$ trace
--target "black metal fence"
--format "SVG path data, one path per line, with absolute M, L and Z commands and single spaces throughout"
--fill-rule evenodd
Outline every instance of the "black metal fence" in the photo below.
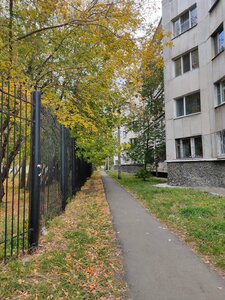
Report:
M 87 178 L 91 176 L 92 169 L 90 164 L 81 159 L 76 157 L 76 153 L 75 140 L 71 138 L 67 129 L 59 125 L 54 115 L 47 109 L 41 106 L 41 93 L 37 92 L 29 93 L 25 85 L 16 85 L 2 80 L 0 84 L 0 205 L 0 260 L 7 260 L 8 257 L 16 256 L 28 250 L 32 251 L 32 249 L 38 245 L 39 233 L 41 228 L 45 226 L 47 221 L 64 210 L 68 199 L 72 197 L 83 184 Z
M 24 252 L 27 247 L 29 204 L 29 198 L 28 175 L 30 148 L 30 142 L 31 130 L 33 122 L 31 117 L 32 107 L 32 103 L 28 97 L 28 93 L 26 87 L 21 85 L 18 86 L 1 80 L 0 91 L 0 258 L 9 256 L 18 255 L 20 251 Z

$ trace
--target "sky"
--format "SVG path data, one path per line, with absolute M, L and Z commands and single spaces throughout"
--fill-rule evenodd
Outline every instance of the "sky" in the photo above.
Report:
M 142 12 L 142 15 L 145 20 L 145 24 L 151 24 L 153 23 L 156 25 L 158 25 L 158 23 L 161 17 L 162 12 L 161 11 L 161 1 L 163 0 L 142 0 L 144 4 L 144 8 Z M 141 28 L 136 32 L 136 36 L 139 37 L 141 37 L 145 35 L 145 30 L 148 26 L 145 25 L 145 29 L 143 28 Z
M 145 11 L 143 13 L 144 16 L 148 22 L 154 22 L 159 20 L 161 16 L 161 1 L 163 0 L 141 0 L 144 1 Z M 153 5 L 155 5 L 154 12 L 152 9 Z

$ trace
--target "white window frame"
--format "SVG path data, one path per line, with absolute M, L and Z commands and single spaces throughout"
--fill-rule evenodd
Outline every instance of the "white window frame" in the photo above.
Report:
M 225 129 L 222 130 L 217 132 L 217 138 L 218 156 L 225 156 L 225 143 L 223 143 L 223 140 L 222 135 L 225 134 Z
M 185 11 L 172 21 L 173 23 L 173 34 L 174 38 L 178 36 L 192 28 L 197 25 L 197 21 L 192 27 L 191 20 L 191 11 L 198 8 L 197 7 L 196 5 L 193 6 L 189 8 L 189 9 Z M 181 17 L 187 13 L 188 11 L 189 19 L 189 28 L 181 32 Z M 179 28 L 178 32 L 179 32 L 176 36 L 175 33 L 175 22 L 177 22 L 178 20 Z
M 137 139 L 136 137 L 134 138 L 130 138 L 129 144 L 132 145 L 134 145 Z
M 201 113 L 201 97 L 200 91 L 196 92 L 195 92 L 191 94 L 187 95 L 174 99 L 175 101 L 175 114 L 176 118 L 180 118 L 189 116 Z M 187 110 L 186 107 L 186 98 L 189 96 L 196 95 L 194 94 L 199 94 L 200 96 L 200 111 L 198 112 L 193 113 L 191 114 L 187 114 L 186 111 Z M 184 111 L 184 115 L 178 116 L 177 115 L 177 101 L 181 99 L 183 99 Z
M 174 69 L 175 77 L 177 77 L 194 70 L 197 69 L 197 68 L 193 68 L 192 59 L 192 53 L 197 50 L 198 50 L 198 46 L 197 48 L 195 48 L 186 53 L 183 54 L 175 59 L 174 60 Z M 184 72 L 184 64 L 183 57 L 188 54 L 189 54 L 190 70 L 186 72 Z M 179 58 L 181 61 L 181 73 L 180 75 L 176 75 L 176 62 Z M 199 50 L 198 52 L 198 67 L 199 69 Z
M 213 40 L 213 44 L 214 56 L 215 57 L 221 53 L 225 50 L 225 41 L 224 39 L 224 44 L 221 48 L 220 45 L 219 40 L 220 42 L 219 35 L 222 31 L 224 35 L 225 38 L 225 33 L 223 23 L 217 28 L 217 29 L 212 36 Z M 217 46 L 217 50 L 216 48 Z
M 215 107 L 222 105 L 225 103 L 225 92 L 223 92 L 223 90 L 225 91 L 225 78 L 219 81 L 220 82 L 215 83 L 215 96 L 216 94 L 215 101 Z M 220 101 L 218 101 L 218 87 L 219 85 L 220 93 Z M 224 87 L 223 85 L 224 82 Z
M 201 137 L 201 142 L 202 140 L 202 136 L 199 135 L 199 136 L 190 137 L 186 138 L 177 139 L 175 140 L 176 154 L 176 159 L 196 159 L 201 158 L 203 157 L 203 153 L 202 152 L 202 156 L 196 156 L 195 147 L 195 138 Z M 184 157 L 183 154 L 184 147 L 183 146 L 183 140 L 187 140 L 188 138 L 190 141 L 191 152 L 191 156 L 189 157 Z M 176 142 L 180 141 L 178 142 L 180 142 L 180 152 L 179 154 L 180 158 L 178 158 L 177 147 Z M 203 145 L 202 143 L 202 147 L 203 149 Z

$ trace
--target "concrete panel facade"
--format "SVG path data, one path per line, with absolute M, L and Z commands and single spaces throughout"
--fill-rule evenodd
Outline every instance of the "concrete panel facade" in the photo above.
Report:
M 169 180 L 174 183 L 179 184 L 178 180 L 173 180 L 175 177 L 183 181 L 182 176 L 187 179 L 187 172 L 184 171 L 186 168 L 190 174 L 188 181 L 191 186 L 191 182 L 200 184 L 202 178 L 203 184 L 225 186 L 225 153 L 221 153 L 221 142 L 218 135 L 225 129 L 225 102 L 219 105 L 217 102 L 217 90 L 216 85 L 218 81 L 222 81 L 225 76 L 225 51 L 223 50 L 217 55 L 215 55 L 215 45 L 214 34 L 218 28 L 222 27 L 225 31 L 225 0 L 162 0 L 162 24 L 165 32 L 171 32 L 171 39 L 173 43 L 173 47 L 164 47 L 164 53 L 165 69 L 164 73 L 165 87 L 166 136 L 167 147 L 167 161 L 169 165 Z M 176 99 L 180 97 L 186 96 L 197 91 L 200 91 L 200 100 L 201 110 L 197 113 L 177 117 L 176 112 Z M 176 140 L 189 138 L 190 140 L 197 136 L 201 136 L 202 140 L 202 153 L 201 157 L 188 157 L 178 158 Z M 199 67 L 176 77 L 175 70 L 175 60 L 196 48 L 198 48 L 199 60 Z M 185 12 L 190 12 L 193 7 L 196 7 L 197 13 L 197 23 L 184 32 L 175 37 L 174 34 L 174 22 L 180 17 L 184 16 Z M 207 171 L 203 177 L 197 171 L 202 168 Z M 215 177 L 220 177 L 217 184 Z M 209 179 L 205 180 L 208 172 Z M 195 176 L 200 178 L 198 181 Z

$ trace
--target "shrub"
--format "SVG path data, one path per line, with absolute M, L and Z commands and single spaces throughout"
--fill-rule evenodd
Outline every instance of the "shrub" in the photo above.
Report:
M 151 177 L 151 172 L 143 168 L 139 170 L 135 175 L 137 177 L 145 181 L 147 178 Z

